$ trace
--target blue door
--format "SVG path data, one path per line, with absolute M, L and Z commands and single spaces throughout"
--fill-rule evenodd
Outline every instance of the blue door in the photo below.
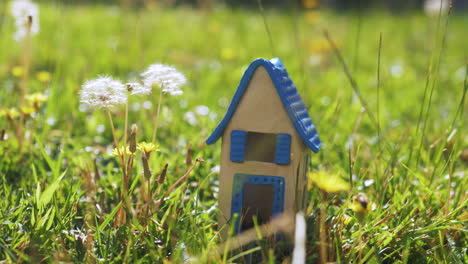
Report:
M 285 181 L 283 177 L 273 176 L 254 175 L 242 174 L 235 174 L 233 186 L 231 210 L 231 218 L 237 213 L 237 217 L 235 229 L 236 234 L 252 227 L 253 227 L 253 217 L 256 216 L 259 225 L 267 222 L 274 216 L 283 212 L 284 208 L 284 197 Z

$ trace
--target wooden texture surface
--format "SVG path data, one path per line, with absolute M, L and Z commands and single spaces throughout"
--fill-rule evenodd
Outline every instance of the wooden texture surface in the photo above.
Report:
M 296 211 L 297 207 L 296 195 L 301 195 L 302 192 L 297 193 L 296 188 L 299 184 L 303 185 L 303 181 L 296 182 L 297 178 L 297 172 L 301 170 L 300 163 L 303 159 L 304 153 L 308 150 L 297 133 L 288 116 L 285 110 L 267 71 L 263 67 L 259 67 L 253 76 L 246 91 L 241 100 L 230 122 L 224 131 L 222 142 L 222 147 L 220 177 L 220 181 L 219 204 L 221 212 L 219 219 L 219 225 L 223 230 L 223 238 L 227 233 L 228 227 L 224 226 L 231 216 L 231 204 L 233 177 L 235 173 L 241 173 L 255 175 L 277 176 L 284 177 L 286 182 L 284 212 L 292 212 Z M 272 163 L 253 161 L 245 161 L 242 163 L 231 162 L 229 153 L 230 149 L 230 134 L 232 130 L 241 130 L 266 133 L 286 133 L 292 135 L 291 146 L 291 161 L 290 165 L 279 165 Z

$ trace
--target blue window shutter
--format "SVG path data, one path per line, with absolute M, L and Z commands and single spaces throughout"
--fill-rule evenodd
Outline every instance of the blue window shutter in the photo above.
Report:
M 277 164 L 286 165 L 290 164 L 291 141 L 291 136 L 288 134 L 277 134 L 276 138 L 276 142 L 275 163 Z
M 246 144 L 247 136 L 247 132 L 245 131 L 237 130 L 233 130 L 231 133 L 231 141 L 230 158 L 232 162 L 237 162 L 241 163 L 244 162 Z

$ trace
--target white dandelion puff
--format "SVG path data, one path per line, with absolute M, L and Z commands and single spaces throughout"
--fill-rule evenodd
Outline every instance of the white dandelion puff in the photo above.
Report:
M 82 85 L 82 89 L 80 93 L 80 102 L 92 107 L 99 108 L 109 108 L 115 105 L 119 104 L 123 104 L 127 102 L 127 91 L 125 86 L 118 80 L 114 80 L 113 78 L 105 76 L 101 76 L 96 79 L 90 80 L 86 82 Z
M 166 65 L 157 63 L 149 66 L 147 70 L 141 74 L 143 81 L 144 85 L 148 87 L 152 87 L 156 85 L 160 87 L 164 93 L 168 93 L 172 95 L 179 95 L 184 92 L 179 88 L 187 82 L 186 78 L 183 74 L 178 71 L 173 67 Z
M 39 10 L 38 5 L 34 3 L 29 0 L 14 0 L 11 5 L 11 13 L 15 20 L 15 24 L 17 28 L 14 38 L 16 41 L 20 41 L 24 39 L 28 34 L 29 31 L 31 35 L 35 35 L 39 33 Z
M 450 2 L 449 0 L 426 0 L 424 3 L 424 10 L 427 15 L 432 16 L 436 16 L 440 14 L 438 13 L 445 14 L 446 14 L 449 8 Z
M 151 87 L 143 85 L 137 82 L 130 82 L 125 84 L 125 87 L 126 85 L 128 91 L 133 95 L 147 95 L 151 93 Z

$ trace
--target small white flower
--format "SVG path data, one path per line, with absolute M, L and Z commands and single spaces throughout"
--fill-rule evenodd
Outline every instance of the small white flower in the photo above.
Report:
M 166 65 L 157 63 L 149 66 L 147 70 L 140 75 L 143 77 L 143 82 L 145 86 L 149 87 L 153 87 L 155 85 L 159 86 L 163 92 L 168 93 L 172 95 L 179 95 L 184 92 L 179 88 L 186 83 L 186 78 L 183 74 L 178 71 L 173 67 Z
M 396 64 L 391 66 L 390 71 L 391 75 L 397 78 L 400 78 L 403 74 L 403 66 L 398 64 Z
M 368 187 L 374 183 L 374 180 L 372 179 L 368 179 L 364 181 L 364 186 L 367 187 Z
M 209 114 L 209 108 L 207 106 L 201 105 L 196 107 L 195 112 L 199 115 L 200 115 L 204 116 Z
M 220 165 L 218 165 L 214 166 L 213 168 L 211 168 L 210 172 L 213 173 L 219 173 L 220 171 Z
M 126 88 L 121 82 L 110 77 L 101 76 L 95 79 L 88 81 L 82 85 L 82 89 L 80 93 L 81 97 L 80 102 L 92 107 L 103 108 L 109 108 L 115 105 L 119 104 L 123 104 L 127 102 L 127 93 Z
M 151 87 L 145 86 L 137 82 L 131 82 L 125 84 L 127 88 L 128 91 L 133 95 L 147 95 L 151 93 Z
M 190 125 L 194 126 L 198 124 L 198 121 L 195 114 L 194 113 L 194 112 L 189 111 L 184 114 L 184 120 L 188 122 Z
M 38 5 L 34 3 L 29 0 L 14 0 L 11 5 L 11 13 L 15 20 L 15 24 L 17 28 L 14 38 L 16 41 L 20 41 L 24 39 L 27 35 L 29 30 L 31 35 L 36 35 L 39 31 L 39 10 Z M 29 20 L 31 17 L 31 26 L 29 29 Z

